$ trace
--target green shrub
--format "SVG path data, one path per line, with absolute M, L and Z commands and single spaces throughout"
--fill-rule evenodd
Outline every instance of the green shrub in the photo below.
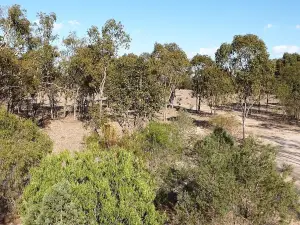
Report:
M 177 129 L 171 124 L 166 124 L 155 122 L 150 122 L 149 124 L 143 132 L 142 130 L 143 140 L 143 147 L 145 151 L 151 151 L 153 152 L 158 151 L 162 149 L 178 149 L 180 146 L 178 142 L 179 140 L 179 133 Z
M 143 129 L 138 131 L 131 135 L 125 135 L 119 143 L 120 146 L 132 152 L 136 155 L 144 160 L 147 167 L 158 179 L 160 175 L 156 174 L 165 170 L 165 167 L 174 162 L 180 155 L 184 146 L 182 137 L 178 128 L 174 123 L 169 124 L 165 123 L 161 123 L 152 121 Z
M 40 160 L 48 153 L 51 152 L 52 147 L 52 143 L 48 137 L 40 131 L 38 127 L 30 121 L 18 118 L 16 115 L 9 114 L 5 111 L 0 109 L 0 184 L 0 222 L 7 213 L 14 211 L 16 202 L 22 193 L 25 186 L 29 180 L 29 169 L 39 164 Z
M 180 168 L 170 168 L 169 172 L 164 179 L 164 183 L 158 193 L 156 200 L 159 207 L 168 211 L 171 224 L 225 224 L 230 214 L 231 224 L 255 224 L 259 225 L 270 224 L 280 224 L 285 222 L 289 222 L 294 212 L 298 210 L 298 196 L 293 181 L 287 181 L 285 172 L 277 173 L 275 160 L 276 152 L 272 147 L 260 144 L 252 139 L 246 139 L 244 145 L 239 145 L 233 141 L 232 137 L 226 134 L 220 127 L 217 131 L 197 143 L 193 153 L 194 163 L 186 165 Z
M 24 225 L 28 224 L 32 225 L 45 224 L 136 224 L 163 224 L 163 216 L 156 211 L 153 201 L 155 197 L 154 184 L 149 174 L 143 167 L 140 161 L 130 153 L 121 149 L 111 149 L 108 151 L 101 151 L 89 150 L 85 152 L 77 153 L 73 156 L 66 152 L 59 155 L 46 157 L 38 168 L 32 170 L 31 174 L 32 178 L 30 183 L 26 188 L 23 196 L 22 215 Z

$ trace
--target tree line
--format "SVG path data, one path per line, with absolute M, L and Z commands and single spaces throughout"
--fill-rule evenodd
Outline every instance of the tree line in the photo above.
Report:
M 100 28 L 93 26 L 88 29 L 86 37 L 78 37 L 74 31 L 63 39 L 59 49 L 54 43 L 60 39 L 53 31 L 57 17 L 55 13 L 37 13 L 37 22 L 30 22 L 26 15 L 26 11 L 18 5 L 13 5 L 9 7 L 2 7 L 0 23 L 1 32 L 0 63 L 0 101 L 6 105 L 8 112 L 17 113 L 26 117 L 42 120 L 48 115 L 53 119 L 57 117 L 60 112 L 65 116 L 72 111 L 74 118 L 87 119 L 96 130 L 108 117 L 116 120 L 124 127 L 128 126 L 132 120 L 134 125 L 150 120 L 158 112 L 162 110 L 164 120 L 166 120 L 166 110 L 169 105 L 173 106 L 176 88 L 191 88 L 196 99 L 196 111 L 201 112 L 201 104 L 204 100 L 210 107 L 212 112 L 216 112 L 219 105 L 235 102 L 239 104 L 242 112 L 243 126 L 245 130 L 245 121 L 252 107 L 256 104 L 260 107 L 261 99 L 267 98 L 267 106 L 271 95 L 276 95 L 284 107 L 286 114 L 299 119 L 298 81 L 299 73 L 299 54 L 285 54 L 279 59 L 270 59 L 265 43 L 258 36 L 250 34 L 244 35 L 236 35 L 231 43 L 224 43 L 220 46 L 215 55 L 215 60 L 206 55 L 197 55 L 189 59 L 184 51 L 175 43 L 155 44 L 152 52 L 136 55 L 132 53 L 119 56 L 120 49 L 129 49 L 131 39 L 121 22 L 110 19 Z

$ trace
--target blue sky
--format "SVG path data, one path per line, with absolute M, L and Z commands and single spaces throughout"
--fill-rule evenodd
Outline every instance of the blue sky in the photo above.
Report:
M 55 29 L 62 39 L 71 31 L 76 31 L 79 36 L 84 36 L 91 25 L 102 26 L 107 19 L 113 18 L 122 22 L 132 39 L 130 51 L 139 54 L 143 52 L 151 52 L 155 42 L 165 43 L 175 42 L 191 57 L 197 53 L 213 55 L 215 50 L 222 42 L 230 42 L 234 35 L 251 33 L 257 35 L 265 41 L 272 58 L 281 56 L 283 52 L 300 52 L 300 0 L 230 0 L 226 1 L 220 0 L 145 0 L 118 0 L 112 1 L 72 0 L 48 0 L 44 1 L 28 0 L 0 0 L 0 6 L 6 5 L 19 4 L 27 10 L 28 18 L 33 21 L 36 19 L 36 13 L 41 11 L 46 13 L 55 12 L 58 18 Z

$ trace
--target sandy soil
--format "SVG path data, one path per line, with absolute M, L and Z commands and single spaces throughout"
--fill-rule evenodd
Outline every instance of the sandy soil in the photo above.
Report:
M 79 151 L 84 147 L 83 143 L 84 137 L 89 135 L 90 131 L 85 128 L 83 122 L 76 120 L 73 119 L 73 116 L 69 116 L 63 119 L 55 120 L 54 120 L 49 124 L 48 124 L 44 130 L 50 137 L 53 141 L 54 143 L 53 150 L 54 154 L 64 150 Z

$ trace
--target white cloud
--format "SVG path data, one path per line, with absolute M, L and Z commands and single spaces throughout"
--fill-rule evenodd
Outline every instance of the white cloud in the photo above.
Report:
M 288 53 L 300 53 L 300 48 L 299 46 L 289 45 L 280 45 L 278 46 L 274 46 L 272 49 L 275 55 L 277 56 L 282 55 L 282 54 L 287 52 Z
M 269 29 L 275 26 L 272 25 L 274 24 L 267 24 L 267 26 L 265 26 L 265 29 Z
M 63 23 L 54 23 L 54 25 L 53 30 L 57 32 L 63 28 Z
M 296 29 L 300 29 L 300 25 L 298 25 L 300 24 L 296 25 Z
M 190 60 L 191 59 L 198 53 L 196 52 L 187 52 L 187 56 Z
M 81 23 L 76 20 L 69 20 L 68 23 L 73 26 L 79 26 L 80 24 Z
M 213 57 L 214 57 L 216 52 L 218 48 L 217 47 L 213 47 L 211 48 L 200 48 L 200 52 L 198 52 L 202 55 L 207 55 Z

